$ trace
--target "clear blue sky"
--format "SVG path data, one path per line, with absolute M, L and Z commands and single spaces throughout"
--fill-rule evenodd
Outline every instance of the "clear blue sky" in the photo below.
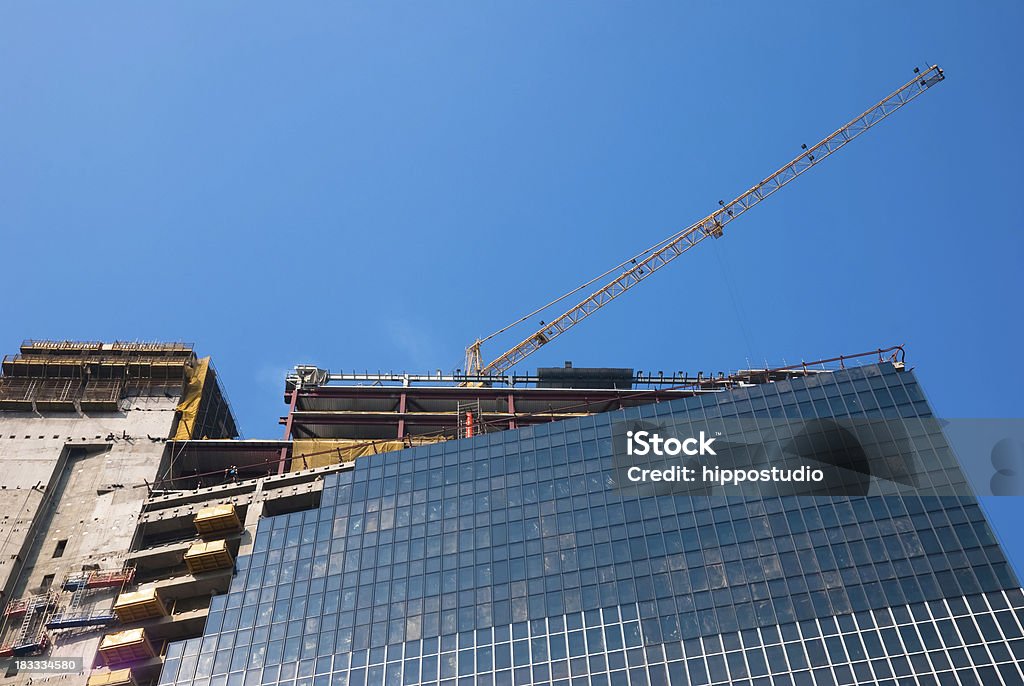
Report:
M 745 3 L 446 3 L 270 5 L 262 3 L 5 3 L 0 9 L 0 229 L 3 251 L 0 350 L 13 353 L 22 338 L 183 339 L 214 358 L 247 437 L 280 436 L 283 376 L 293 364 L 419 371 L 460 366 L 464 345 L 710 211 L 909 78 L 913 66 L 935 61 L 947 69 L 947 81 L 732 226 L 725 239 L 704 245 L 534 358 L 533 364 L 628 365 L 641 369 L 727 370 L 752 364 L 794 362 L 903 342 L 940 416 L 1024 417 L 1020 358 L 1022 239 L 1019 55 L 1024 6 L 1020 2 L 980 3 Z M 1020 571 L 1024 569 L 1020 500 L 1005 498 L 989 507 Z

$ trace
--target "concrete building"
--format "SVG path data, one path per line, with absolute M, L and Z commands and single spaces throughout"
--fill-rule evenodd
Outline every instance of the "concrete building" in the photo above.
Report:
M 142 505 L 167 462 L 169 440 L 197 435 L 235 437 L 238 431 L 208 359 L 199 359 L 189 346 L 175 344 L 103 343 L 27 341 L 16 355 L 4 357 L 0 387 L 0 598 L 5 610 L 0 619 L 0 656 L 45 655 L 49 658 L 84 657 L 88 667 L 102 637 L 100 630 L 116 621 L 111 609 L 117 593 L 132 584 L 134 572 L 126 557 L 133 546 Z

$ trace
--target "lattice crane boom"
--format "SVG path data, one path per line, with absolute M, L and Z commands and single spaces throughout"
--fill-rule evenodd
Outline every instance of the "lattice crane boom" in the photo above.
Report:
M 800 155 L 751 188 L 729 202 L 720 202 L 720 208 L 659 244 L 643 258 L 630 262 L 628 267 L 611 281 L 550 322 L 542 324 L 541 328 L 488 364 L 482 363 L 481 344 L 485 339 L 476 341 L 466 349 L 466 373 L 470 375 L 497 374 L 505 372 L 554 339 L 561 335 L 707 238 L 721 236 L 726 225 L 834 153 L 945 78 L 942 69 L 934 65 L 922 72 L 916 70 L 914 78 L 813 146 L 804 148 Z

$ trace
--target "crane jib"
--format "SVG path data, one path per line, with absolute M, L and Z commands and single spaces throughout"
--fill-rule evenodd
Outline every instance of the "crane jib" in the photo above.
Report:
M 478 341 L 467 349 L 467 374 L 501 374 L 522 360 L 698 244 L 708 237 L 720 238 L 726 225 L 843 147 L 945 78 L 942 68 L 934 65 L 922 72 L 915 70 L 915 77 L 886 97 L 811 147 L 802 146 L 801 154 L 748 190 L 729 202 L 720 201 L 719 209 L 660 243 L 645 258 L 631 261 L 631 266 L 605 285 L 549 323 L 543 323 L 541 328 L 488 364 L 482 365 Z

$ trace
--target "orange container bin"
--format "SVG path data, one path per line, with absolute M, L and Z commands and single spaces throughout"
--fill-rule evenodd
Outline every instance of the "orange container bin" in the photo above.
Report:
M 130 669 L 124 668 L 125 669 L 99 671 L 89 676 L 87 682 L 87 686 L 136 686 L 136 682 Z
M 142 660 L 154 657 L 156 654 L 143 629 L 137 628 L 106 635 L 101 641 L 98 651 L 106 665 L 114 665 L 136 660 Z
M 117 598 L 113 608 L 113 612 L 121 623 L 129 623 L 168 615 L 167 610 L 155 589 L 150 589 L 123 593 Z
M 235 532 L 241 529 L 241 523 L 233 504 L 223 504 L 203 508 L 198 511 L 194 517 L 194 524 L 197 531 L 202 535 Z
M 194 543 L 183 556 L 191 574 L 196 574 L 204 572 L 225 569 L 233 567 L 234 561 L 224 540 L 201 542 Z

